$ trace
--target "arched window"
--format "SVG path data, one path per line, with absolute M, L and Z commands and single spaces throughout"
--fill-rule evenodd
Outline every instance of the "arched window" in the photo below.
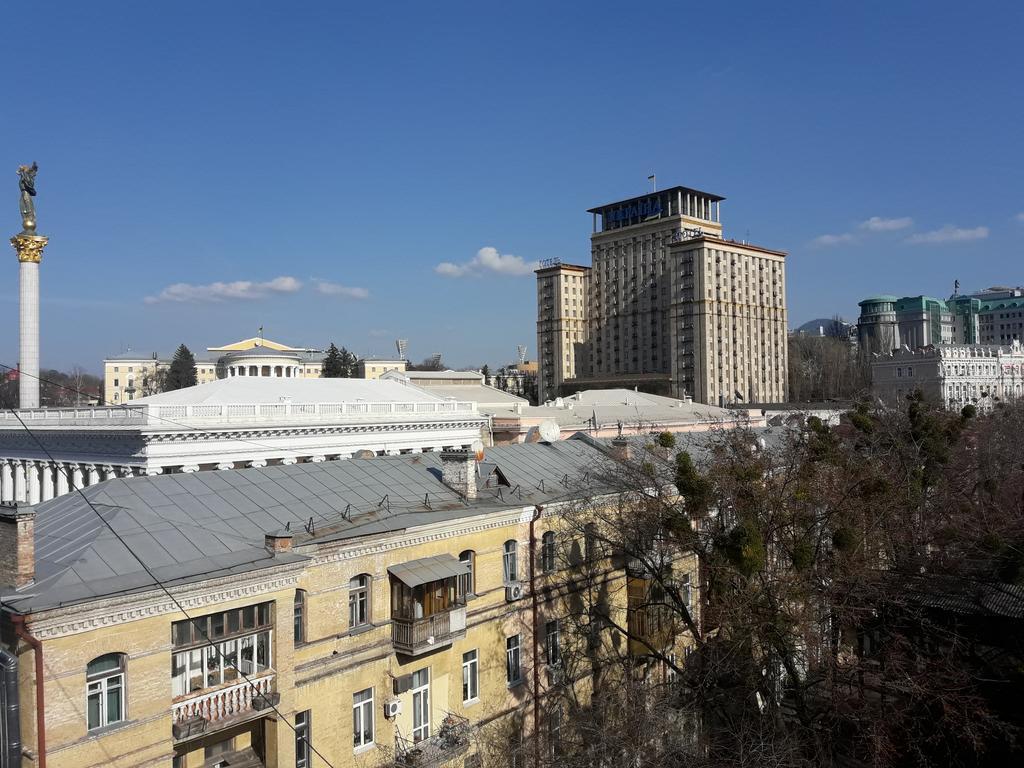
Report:
M 369 624 L 371 607 L 370 592 L 372 578 L 367 574 L 361 574 L 351 579 L 349 583 L 349 629 Z
M 541 565 L 543 573 L 552 573 L 555 569 L 555 534 L 551 531 L 547 531 L 542 535 L 541 544 Z
M 300 644 L 306 642 L 306 591 L 301 589 L 296 589 L 294 599 L 293 621 L 294 641 L 295 644 Z
M 462 596 L 475 594 L 475 552 L 472 550 L 467 550 L 460 553 L 458 560 L 468 566 L 468 573 L 459 577 L 458 591 Z
M 518 581 L 518 565 L 517 561 L 518 557 L 517 552 L 518 549 L 516 540 L 509 540 L 504 543 L 503 552 L 503 576 L 505 584 Z
M 125 654 L 111 653 L 96 658 L 88 663 L 86 672 L 87 694 L 87 722 L 88 730 L 93 730 L 120 722 L 125 719 Z

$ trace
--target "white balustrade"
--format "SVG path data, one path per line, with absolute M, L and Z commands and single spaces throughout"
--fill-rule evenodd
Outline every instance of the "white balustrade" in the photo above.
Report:
M 262 694 L 272 694 L 274 675 L 266 675 L 216 690 L 177 702 L 172 706 L 172 717 L 175 724 L 199 717 L 213 723 L 253 709 L 253 699 Z

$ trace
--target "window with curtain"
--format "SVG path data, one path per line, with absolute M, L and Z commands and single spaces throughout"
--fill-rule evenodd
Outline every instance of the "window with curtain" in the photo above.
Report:
M 542 535 L 541 544 L 541 565 L 543 573 L 552 573 L 555 569 L 555 534 L 551 531 L 547 531 Z
M 374 730 L 373 689 L 369 688 L 353 694 L 353 728 L 354 748 L 357 749 L 374 744 Z
M 294 603 L 293 618 L 294 640 L 295 644 L 303 644 L 306 640 L 305 616 L 306 596 L 306 591 L 298 588 L 295 592 Z

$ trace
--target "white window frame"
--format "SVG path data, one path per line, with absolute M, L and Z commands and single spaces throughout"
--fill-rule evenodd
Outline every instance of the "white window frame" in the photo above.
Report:
M 518 542 L 514 540 L 508 540 L 503 545 L 503 575 L 504 583 L 509 584 L 518 581 Z
M 479 654 L 477 648 L 463 654 L 462 669 L 463 693 L 463 704 L 469 704 L 479 701 Z
M 412 737 L 414 744 L 429 739 L 431 731 L 430 686 L 430 677 L 429 666 L 413 674 L 425 675 L 426 682 L 412 689 L 413 715 L 413 722 Z
M 115 669 L 87 676 L 86 683 L 86 709 L 87 731 L 93 731 L 123 722 L 127 719 L 126 706 L 127 702 L 126 689 L 126 666 L 124 654 L 104 654 L 117 656 L 119 666 Z M 120 717 L 116 720 L 110 720 L 107 708 L 108 696 L 110 692 L 116 690 L 120 703 Z M 94 696 L 98 696 L 99 712 L 99 723 L 95 724 L 89 723 L 89 700 Z M 100 656 L 91 661 L 104 657 Z
M 560 628 L 558 619 L 554 619 L 546 622 L 545 627 L 545 655 L 546 661 L 549 666 L 557 666 L 561 663 L 560 642 Z
M 309 768 L 312 764 L 311 727 L 311 710 L 306 710 L 296 714 L 295 719 L 295 768 Z
M 372 578 L 369 574 L 360 574 L 349 580 L 348 607 L 349 611 L 348 620 L 348 628 L 353 629 L 369 625 L 371 621 L 372 611 L 371 612 Z M 363 579 L 363 584 L 356 587 L 351 586 L 358 579 Z
M 374 692 L 372 687 L 353 693 L 353 739 L 354 751 L 359 751 L 374 746 L 375 742 L 374 699 Z M 364 739 L 367 728 L 365 727 L 367 722 L 369 723 L 369 740 Z M 369 698 L 357 700 L 358 696 L 369 693 Z
M 471 550 L 467 550 L 460 553 L 459 560 L 462 563 L 468 564 L 469 568 L 469 573 L 465 575 L 460 575 L 459 578 L 461 586 L 461 591 L 463 595 L 475 594 L 476 585 L 475 580 L 476 576 L 475 569 L 475 551 Z

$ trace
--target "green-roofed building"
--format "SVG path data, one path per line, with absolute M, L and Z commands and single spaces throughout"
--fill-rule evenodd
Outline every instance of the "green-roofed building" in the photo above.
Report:
M 904 346 L 914 349 L 931 345 L 953 343 L 953 316 L 946 302 L 929 296 L 898 297 L 894 295 L 879 295 L 862 300 L 859 304 L 861 310 L 858 322 L 858 340 L 862 350 L 869 352 L 886 353 Z

